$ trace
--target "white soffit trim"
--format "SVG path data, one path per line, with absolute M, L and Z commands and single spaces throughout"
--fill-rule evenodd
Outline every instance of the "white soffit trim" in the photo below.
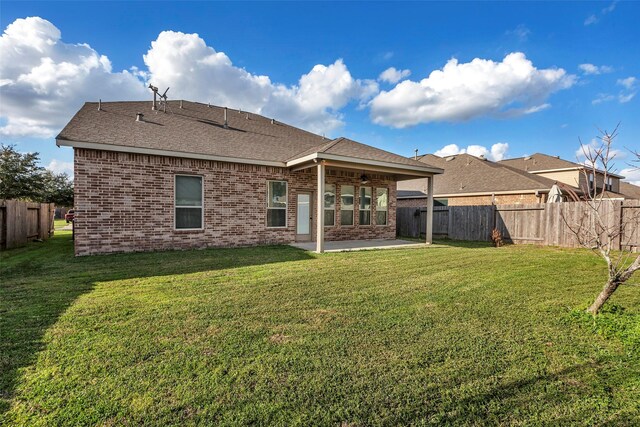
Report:
M 355 157 L 346 156 L 324 153 L 312 153 L 312 154 L 296 159 L 291 160 L 286 163 L 289 167 L 313 160 L 318 160 L 322 159 L 340 161 L 362 165 L 378 166 L 402 170 L 412 171 L 435 174 L 444 173 L 443 169 L 425 166 L 426 167 L 419 166 L 407 165 L 399 163 L 388 162 L 375 160 L 363 159 Z

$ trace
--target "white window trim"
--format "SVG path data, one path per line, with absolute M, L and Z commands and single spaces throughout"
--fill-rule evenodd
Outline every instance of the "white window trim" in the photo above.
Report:
M 267 180 L 267 195 L 265 216 L 265 220 L 266 228 L 271 229 L 284 229 L 288 228 L 288 210 L 289 206 L 288 189 L 288 181 L 284 180 Z M 280 207 L 269 207 L 269 195 L 270 197 L 269 188 L 269 184 L 272 182 L 284 182 L 286 191 L 285 192 L 285 200 L 286 205 L 284 208 Z M 270 209 L 279 210 L 285 210 L 285 226 L 268 226 L 268 212 Z
M 328 185 L 333 185 L 334 189 L 334 204 L 333 208 L 327 208 L 323 206 L 323 214 L 327 211 L 333 211 L 333 225 L 328 225 L 324 224 L 324 214 L 322 219 L 323 223 L 323 226 L 326 228 L 336 227 L 337 225 L 336 216 L 337 190 L 337 186 L 338 185 L 334 184 L 325 183 L 325 192 Z M 324 197 L 323 199 L 323 204 L 324 202 Z
M 359 217 L 358 226 L 361 227 L 370 227 L 373 225 L 372 222 L 372 214 L 373 208 L 372 210 L 373 200 L 373 187 L 371 186 L 359 186 L 358 189 L 358 212 L 368 212 L 370 213 L 369 218 L 369 223 L 367 224 L 361 224 L 360 221 L 360 214 Z M 360 200 L 362 196 L 361 193 L 361 189 L 365 189 L 363 188 L 369 188 L 370 190 L 370 204 L 369 209 L 361 209 L 360 206 Z
M 203 175 L 191 174 L 175 174 L 174 177 L 174 224 L 173 222 L 174 231 L 200 231 L 204 230 L 205 223 L 204 220 L 204 215 L 205 207 L 204 198 L 205 190 L 204 192 L 205 181 Z M 177 198 L 177 176 L 192 177 L 197 177 L 201 179 L 201 206 L 176 206 Z M 176 212 L 177 208 L 186 208 L 201 209 L 201 228 L 177 228 L 177 214 Z
M 389 225 L 388 216 L 389 218 L 389 189 L 386 187 L 377 187 L 375 188 L 376 192 L 376 226 L 380 226 L 384 227 Z M 387 199 L 387 203 L 386 210 L 383 211 L 387 213 L 386 217 L 386 220 L 384 224 L 378 224 L 377 219 L 377 213 L 378 211 L 377 206 L 378 196 L 377 191 L 378 189 L 382 189 L 386 190 Z
M 345 211 L 349 211 L 351 212 L 352 220 L 352 224 L 350 225 L 343 225 L 342 222 L 342 217 L 340 216 L 341 220 L 340 223 L 340 227 L 344 227 L 349 228 L 355 227 L 355 222 L 356 188 L 358 188 L 354 185 L 344 184 L 340 184 L 340 212 Z M 352 199 L 353 197 L 353 209 L 343 209 L 342 200 L 342 188 L 345 186 L 349 186 L 353 188 Z

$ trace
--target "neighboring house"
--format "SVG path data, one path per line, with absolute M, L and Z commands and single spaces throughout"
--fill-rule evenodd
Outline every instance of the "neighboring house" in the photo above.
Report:
M 316 249 L 322 253 L 325 240 L 376 239 L 395 239 L 396 187 L 398 182 L 443 172 L 436 167 L 344 138 L 331 140 L 256 114 L 184 101 L 169 101 L 163 113 L 151 102 L 85 103 L 56 138 L 57 145 L 74 147 L 75 224 L 75 255 L 120 252 L 289 243 L 296 241 L 316 241 Z
M 620 181 L 620 193 L 627 199 L 640 199 L 640 186 L 635 185 L 624 181 Z
M 595 185 L 598 193 L 603 189 L 610 193 L 609 197 L 614 198 L 621 193 L 620 188 L 620 181 L 625 177 L 609 172 L 607 178 L 607 182 L 605 182 L 604 171 L 600 170 L 596 170 L 595 175 L 591 169 L 582 164 L 565 160 L 558 157 L 537 153 L 529 156 L 503 160 L 498 163 L 519 169 L 527 172 L 572 186 L 580 188 L 585 192 L 590 189 Z
M 531 174 L 504 164 L 490 161 L 485 158 L 476 157 L 468 154 L 461 154 L 445 157 L 428 154 L 421 156 L 417 156 L 417 160 L 443 169 L 445 173 L 434 177 L 434 200 L 436 205 L 478 205 L 501 204 L 521 204 L 544 203 L 551 188 L 556 181 L 540 176 Z M 427 196 L 426 179 L 415 179 L 398 183 L 398 207 L 422 207 L 427 206 Z

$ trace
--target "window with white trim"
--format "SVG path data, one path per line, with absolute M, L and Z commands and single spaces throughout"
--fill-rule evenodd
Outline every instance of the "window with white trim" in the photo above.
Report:
M 175 182 L 174 206 L 175 218 L 175 229 L 181 229 L 185 230 L 192 229 L 203 229 L 203 180 L 201 176 L 185 175 L 175 175 Z
M 371 225 L 371 201 L 372 191 L 371 187 L 360 187 L 359 198 L 359 225 Z
M 287 219 L 287 204 L 288 198 L 287 185 L 287 181 L 268 181 L 267 184 L 268 187 L 267 192 L 267 227 L 286 227 Z
M 376 225 L 387 225 L 388 217 L 388 188 L 376 188 Z
M 355 187 L 352 185 L 341 185 L 340 189 L 341 191 L 340 215 L 341 219 L 341 226 L 354 226 L 354 195 Z
M 335 226 L 335 212 L 336 190 L 336 186 L 333 184 L 325 184 L 324 201 L 324 226 Z

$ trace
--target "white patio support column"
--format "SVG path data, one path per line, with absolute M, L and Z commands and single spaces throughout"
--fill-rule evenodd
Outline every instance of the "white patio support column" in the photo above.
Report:
M 428 179 L 428 185 L 427 189 L 428 193 L 427 202 L 427 209 L 426 232 L 426 244 L 432 244 L 433 228 L 433 212 L 434 202 L 433 195 L 434 187 L 433 183 L 434 179 L 434 175 L 431 175 Z
M 316 253 L 324 253 L 324 197 L 325 187 L 325 166 L 323 161 L 320 161 L 317 166 L 317 182 L 316 223 L 317 228 L 316 237 Z

